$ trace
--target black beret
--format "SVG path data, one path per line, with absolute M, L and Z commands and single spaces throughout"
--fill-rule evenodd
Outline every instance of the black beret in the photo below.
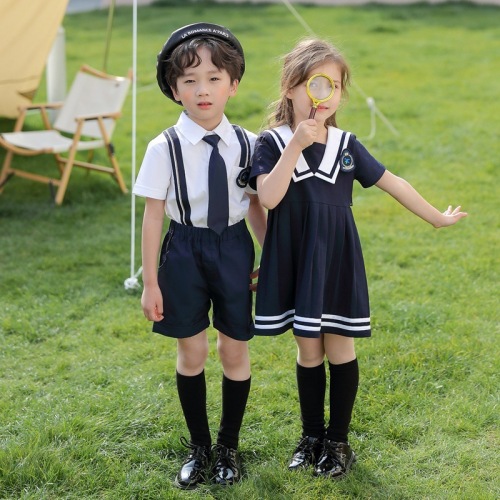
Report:
M 165 95 L 176 103 L 180 104 L 174 97 L 172 91 L 165 78 L 165 73 L 167 61 L 175 48 L 187 40 L 195 38 L 201 38 L 208 36 L 223 40 L 237 50 L 243 59 L 239 81 L 242 77 L 245 69 L 244 55 L 242 47 L 240 43 L 234 35 L 225 27 L 220 25 L 200 22 L 188 25 L 178 29 L 172 33 L 165 43 L 157 58 L 157 78 L 158 84 L 161 90 Z

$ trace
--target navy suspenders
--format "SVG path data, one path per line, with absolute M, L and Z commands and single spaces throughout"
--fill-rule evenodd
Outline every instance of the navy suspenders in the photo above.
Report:
M 250 161 L 250 146 L 248 137 L 243 128 L 237 125 L 233 125 L 233 128 L 235 131 L 241 147 L 241 152 L 239 168 L 243 169 L 249 167 Z
M 191 209 L 188 197 L 187 187 L 184 164 L 180 142 L 173 126 L 163 132 L 169 148 L 177 204 L 180 215 L 181 223 L 185 225 L 192 226 L 191 215 Z M 242 170 L 237 179 L 237 185 L 242 188 L 247 185 L 250 169 L 250 145 L 248 137 L 243 128 L 237 125 L 232 125 L 237 136 L 241 149 L 240 161 L 239 166 Z
M 171 162 L 175 189 L 176 193 L 176 200 L 180 215 L 181 223 L 186 225 L 193 226 L 190 216 L 191 214 L 191 209 L 188 197 L 186 179 L 180 142 L 173 126 L 163 132 L 168 144 Z

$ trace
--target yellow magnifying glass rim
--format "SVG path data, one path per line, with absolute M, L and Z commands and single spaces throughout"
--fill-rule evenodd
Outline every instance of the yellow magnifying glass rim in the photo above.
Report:
M 308 80 L 306 86 L 306 91 L 309 97 L 313 103 L 313 107 L 316 108 L 320 103 L 325 102 L 332 98 L 334 94 L 335 90 L 333 79 L 329 76 L 323 73 L 318 73 L 311 76 Z M 314 94 L 314 81 L 319 78 L 323 78 L 329 81 L 330 87 L 330 91 L 328 95 L 324 97 L 319 97 Z

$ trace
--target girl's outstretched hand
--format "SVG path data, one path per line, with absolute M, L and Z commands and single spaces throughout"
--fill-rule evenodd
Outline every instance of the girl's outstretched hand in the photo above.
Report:
M 442 225 L 441 223 L 440 227 L 444 227 L 452 225 L 456 223 L 461 219 L 467 216 L 469 213 L 460 211 L 462 206 L 457 206 L 454 210 L 451 205 L 443 212 Z

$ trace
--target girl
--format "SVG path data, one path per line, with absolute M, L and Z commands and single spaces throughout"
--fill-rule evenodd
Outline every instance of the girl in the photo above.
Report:
M 339 51 L 327 41 L 309 39 L 301 42 L 285 57 L 281 80 L 281 96 L 270 119 L 271 128 L 260 135 L 256 143 L 250 181 L 256 185 L 261 204 L 269 209 L 267 229 L 261 262 L 256 304 L 256 335 L 278 335 L 292 328 L 298 348 L 296 371 L 302 426 L 302 436 L 289 464 L 290 470 L 314 466 L 314 475 L 339 478 L 348 472 L 356 458 L 348 442 L 348 430 L 358 386 L 359 373 L 353 338 L 371 336 L 367 283 L 360 243 L 351 210 L 353 181 L 357 180 L 365 188 L 374 185 L 387 192 L 409 210 L 437 228 L 454 224 L 468 214 L 450 207 L 442 214 L 420 196 L 410 184 L 391 173 L 369 153 L 354 136 L 337 128 L 336 111 L 350 81 L 349 68 Z M 307 80 L 316 73 L 326 74 L 335 83 L 333 97 L 318 106 L 314 118 L 310 120 L 311 100 L 306 91 Z M 330 421 L 325 430 L 324 405 L 326 387 L 325 354 L 328 361 L 330 377 Z

